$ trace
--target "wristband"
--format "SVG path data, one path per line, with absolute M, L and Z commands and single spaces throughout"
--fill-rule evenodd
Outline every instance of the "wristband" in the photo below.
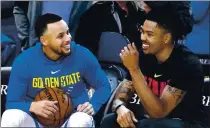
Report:
M 122 101 L 118 99 L 116 99 L 113 103 L 112 111 L 115 112 L 116 112 L 116 111 L 121 105 L 125 105 L 126 104 Z

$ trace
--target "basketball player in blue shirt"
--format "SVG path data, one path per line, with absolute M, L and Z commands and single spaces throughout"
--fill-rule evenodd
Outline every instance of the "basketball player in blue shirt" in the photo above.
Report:
M 33 100 L 40 90 L 46 87 L 54 88 L 54 87 L 63 89 L 72 98 L 74 112 L 66 122 L 61 126 L 74 127 L 90 127 L 94 125 L 92 116 L 96 114 L 100 107 L 106 102 L 110 95 L 111 89 L 107 78 L 93 54 L 87 49 L 79 45 L 75 44 L 75 42 L 71 41 L 71 37 L 68 26 L 62 18 L 54 14 L 47 13 L 39 17 L 35 25 L 35 30 L 37 37 L 41 40 L 35 46 L 25 51 L 17 57 L 13 65 L 9 83 L 6 107 L 7 110 L 3 113 L 1 125 L 3 127 L 33 127 L 39 125 L 32 117 L 31 113 L 41 116 L 45 118 L 50 118 L 58 109 L 56 105 L 57 101 L 46 101 L 46 100 L 35 102 Z M 90 101 L 86 90 L 85 81 L 96 90 Z M 78 119 L 78 117 L 83 117 L 82 119 Z

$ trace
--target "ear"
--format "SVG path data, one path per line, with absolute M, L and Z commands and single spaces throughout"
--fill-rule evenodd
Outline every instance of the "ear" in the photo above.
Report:
M 41 36 L 40 39 L 41 43 L 45 46 L 48 44 L 46 38 L 43 36 Z
M 164 43 L 167 44 L 169 43 L 172 38 L 172 37 L 171 33 L 167 33 L 164 37 Z

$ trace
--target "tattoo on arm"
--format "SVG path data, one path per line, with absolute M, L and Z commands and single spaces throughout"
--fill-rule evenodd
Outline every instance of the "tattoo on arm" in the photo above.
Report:
M 125 83 L 124 81 L 120 84 L 124 84 L 122 85 L 121 86 L 117 92 L 116 91 L 115 99 L 119 99 L 125 102 L 127 102 L 132 96 L 134 92 L 134 87 L 132 86 L 132 82 L 126 81 Z
M 167 91 L 173 96 L 176 101 L 176 103 L 179 103 L 183 98 L 186 93 L 185 91 L 175 88 L 174 87 L 168 86 Z
M 116 93 L 115 96 L 112 108 L 113 111 L 115 111 L 118 106 L 122 104 L 124 104 L 124 106 L 131 97 L 132 99 L 132 96 L 134 92 L 134 87 L 132 86 L 132 82 L 127 80 L 123 80 L 120 84 L 119 86 L 121 86 Z

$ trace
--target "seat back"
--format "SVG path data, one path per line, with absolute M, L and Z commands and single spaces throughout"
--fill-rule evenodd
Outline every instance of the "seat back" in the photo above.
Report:
M 112 93 L 106 105 L 104 110 L 103 115 L 104 116 L 109 113 L 111 112 L 111 107 L 109 106 L 112 106 L 113 100 L 116 93 L 120 86 L 118 86 L 121 81 L 128 75 L 126 70 L 123 70 L 125 69 L 119 66 L 113 65 L 105 65 L 108 67 L 105 69 L 104 70 L 106 73 L 109 80 L 111 87 L 111 91 L 112 89 L 111 93 Z
M 99 47 L 97 57 L 105 72 L 109 81 L 111 86 L 111 90 L 112 94 L 107 103 L 104 110 L 103 115 L 105 115 L 110 111 L 110 107 L 108 106 L 111 106 L 114 96 L 115 93 L 118 87 L 120 81 L 122 81 L 127 75 L 127 71 L 123 65 L 119 55 L 121 51 L 129 42 L 129 40 L 124 36 L 119 33 L 113 32 L 103 32 L 101 35 L 99 42 Z
M 120 81 L 122 81 L 125 77 L 127 75 L 123 68 L 120 67 L 116 65 L 112 64 L 101 64 L 102 68 L 106 74 L 107 77 L 109 81 L 111 88 L 111 93 L 116 89 Z
M 112 64 L 101 64 L 101 66 L 107 77 L 109 81 L 111 88 L 111 93 L 113 94 L 118 87 L 120 81 L 122 81 L 125 77 L 127 75 L 123 68 L 120 67 L 120 66 Z M 113 98 L 112 99 L 113 95 L 112 95 L 112 97 L 110 97 L 108 101 L 103 105 L 94 117 L 94 118 L 96 125 L 96 126 L 100 126 L 100 123 L 102 119 L 104 116 L 104 112 L 107 113 L 108 109 L 107 105 L 108 106 L 110 106 L 111 103 Z
M 129 42 L 127 39 L 127 38 L 120 34 L 115 32 L 103 32 L 101 35 L 99 43 L 98 55 L 97 56 L 99 61 L 102 62 L 107 62 L 113 64 L 115 63 L 122 64 L 122 62 L 119 55 L 121 51 Z
M 17 46 L 14 40 L 13 40 L 3 33 L 1 33 L 1 66 L 3 67 L 7 66 L 11 66 L 14 60 L 19 53 L 17 50 Z

